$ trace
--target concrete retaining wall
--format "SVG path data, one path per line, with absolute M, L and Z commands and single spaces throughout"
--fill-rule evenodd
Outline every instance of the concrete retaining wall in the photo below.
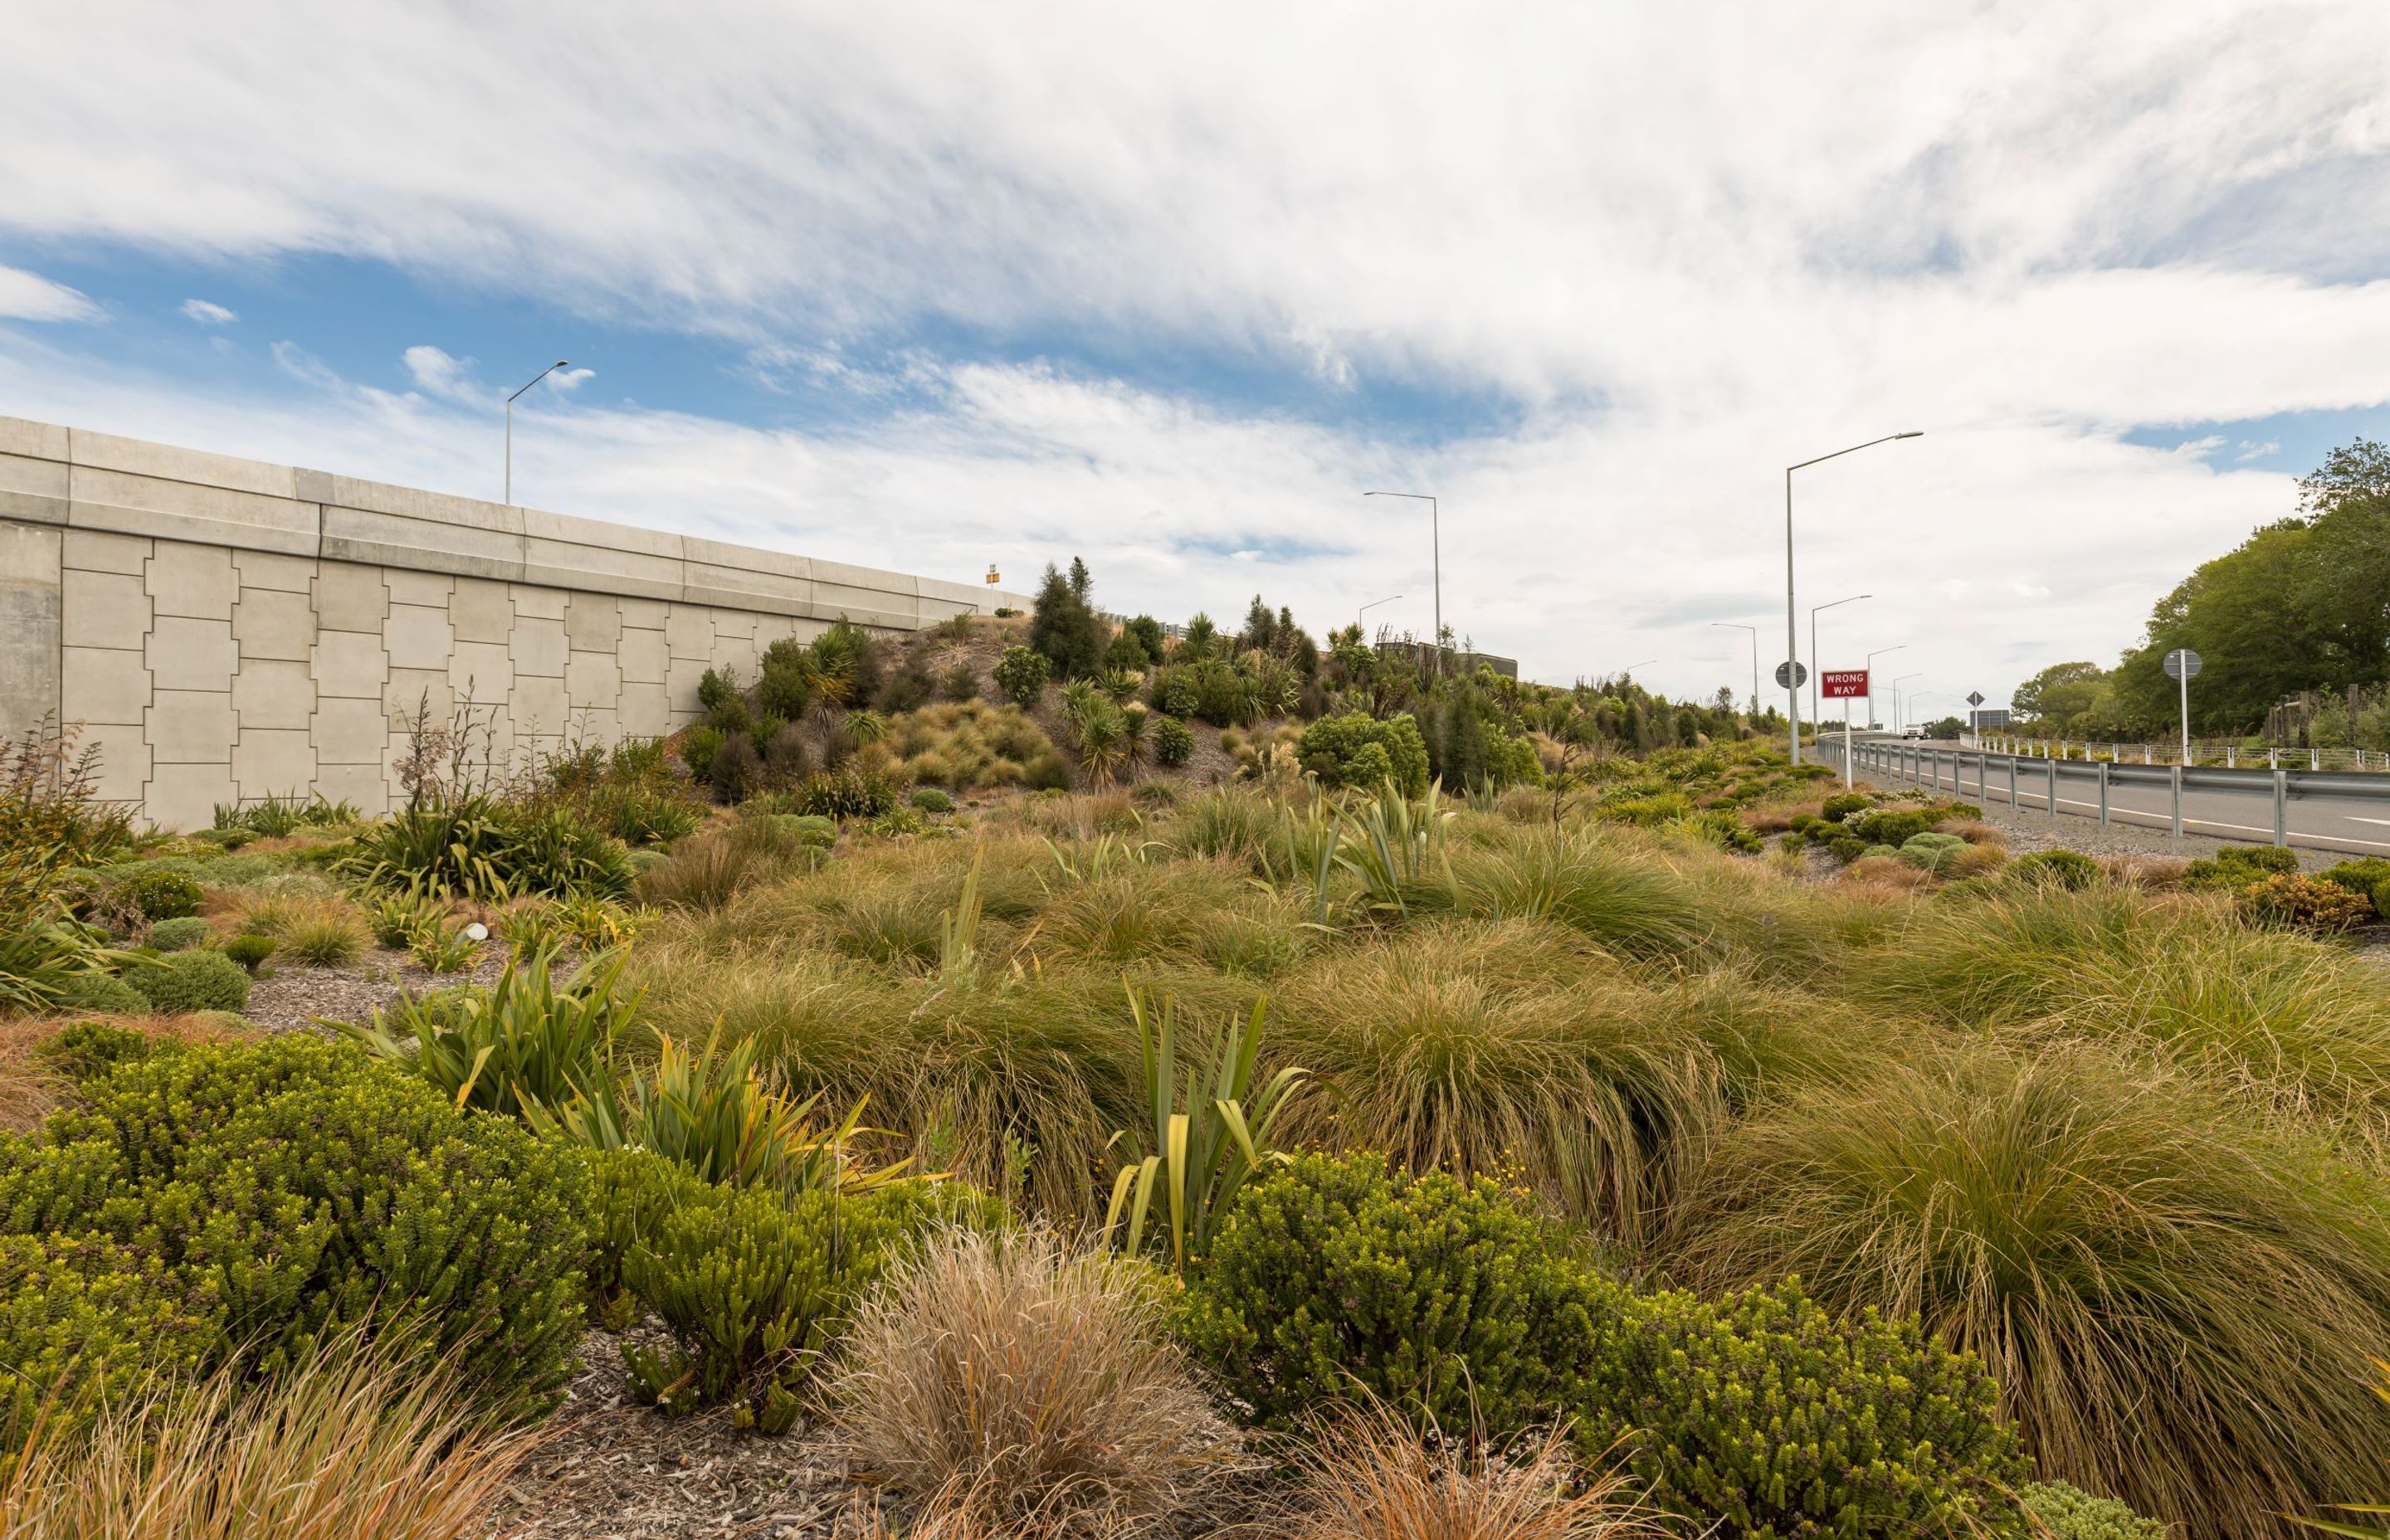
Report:
M 808 639 L 842 617 L 881 632 L 905 632 L 1000 605 L 1028 606 L 1020 595 L 222 456 L 0 417 L 0 732 L 15 735 L 54 714 L 101 745 L 103 791 L 165 827 L 206 827 L 215 803 L 314 790 L 379 812 L 398 794 L 392 766 L 403 717 L 427 698 L 440 718 L 460 699 L 494 708 L 495 748 L 503 755 L 556 743 L 570 730 L 601 738 L 667 733 L 695 715 L 698 680 L 709 665 L 754 673 L 764 648 L 781 636 Z

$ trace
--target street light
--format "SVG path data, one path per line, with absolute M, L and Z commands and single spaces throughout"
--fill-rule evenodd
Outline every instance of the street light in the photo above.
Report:
M 1923 671 L 1918 671 L 1907 675 L 1897 676 L 1891 682 L 1895 722 L 1894 730 L 1897 732 L 1903 727 L 1901 702 L 1899 686 L 1909 678 L 1921 676 Z
M 1932 698 L 1940 692 L 1927 689 L 1909 692 L 1903 713 L 1905 726 L 1914 723 L 1915 717 L 1913 709 L 1915 701 L 1921 699 Z
M 1812 640 L 1810 686 L 1812 692 L 1812 719 L 1814 724 L 1820 720 L 1819 675 L 1822 671 L 1822 655 L 1818 648 L 1817 617 L 1820 610 L 1871 597 L 1871 594 L 1862 594 L 1812 608 Z
M 1432 523 L 1432 560 L 1433 564 L 1434 616 L 1437 672 L 1439 678 L 1443 675 L 1444 635 L 1441 620 L 1440 587 L 1440 509 L 1435 496 L 1409 493 L 1371 491 L 1364 493 L 1365 496 L 1384 495 L 1430 502 Z
M 505 500 L 507 506 L 511 507 L 511 409 L 516 399 L 556 371 L 569 366 L 569 361 L 560 359 L 545 369 L 507 399 L 506 411 Z
M 1892 647 L 1870 652 L 1867 656 L 1867 666 L 1869 681 L 1867 699 L 1870 730 L 1875 730 L 1872 692 L 1874 677 L 1873 660 L 1891 651 L 1906 649 L 1907 644 L 1897 644 Z
M 1759 673 L 1758 651 L 1758 628 L 1754 625 L 1739 622 L 1709 622 L 1715 626 L 1743 629 L 1751 633 L 1753 659 L 1754 685 L 1751 698 L 1753 712 L 1755 719 L 1759 701 L 1758 687 Z
M 1405 597 L 1400 594 L 1362 605 L 1356 612 L 1356 628 L 1363 624 L 1367 610 Z
M 1787 679 L 1791 764 L 1799 765 L 1798 681 L 1793 674 L 1798 663 L 1797 642 L 1797 612 L 1795 609 L 1792 509 L 1792 471 L 1888 442 L 1922 436 L 1919 430 L 1905 430 L 1789 466 L 1785 473 L 1787 569 L 1787 606 L 1788 661 Z
M 1619 677 L 1623 679 L 1631 679 L 1634 669 L 1661 661 L 1658 658 L 1644 660 L 1627 666 L 1620 672 Z

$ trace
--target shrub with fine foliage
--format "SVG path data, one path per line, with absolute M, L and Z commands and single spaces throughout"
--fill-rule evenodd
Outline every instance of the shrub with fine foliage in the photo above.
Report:
M 123 982 L 161 1014 L 182 1014 L 202 1010 L 238 1011 L 247 1004 L 251 980 L 238 961 L 219 951 L 199 950 L 173 953 L 127 969 Z
M 1315 721 L 1303 733 L 1298 754 L 1304 768 L 1319 775 L 1326 784 L 1374 789 L 1391 778 L 1407 796 L 1424 795 L 1430 779 L 1428 751 L 1415 719 L 1406 713 L 1383 721 L 1357 711 Z
M 1286 1429 L 1358 1388 L 1407 1413 L 1423 1413 L 1452 1428 L 1479 1423 L 1497 1437 L 1549 1419 L 1573 1405 L 1602 1338 L 1624 1305 L 1625 1290 L 1575 1256 L 1555 1229 L 1484 1177 L 1466 1185 L 1438 1172 L 1414 1176 L 1390 1170 L 1381 1157 L 1305 1155 L 1246 1189 L 1182 1301 L 1182 1334 L 1233 1394 L 1252 1405 L 1265 1425 Z
M 542 1402 L 562 1382 L 579 1329 L 580 1183 L 578 1163 L 504 1120 L 460 1112 L 428 1084 L 343 1046 L 297 1033 L 255 1043 L 198 1044 L 153 1052 L 85 1082 L 81 1106 L 54 1113 L 39 1135 L 0 1144 L 0 1360 L 19 1369 L 8 1392 L 20 1417 L 81 1354 L 72 1397 L 135 1368 L 207 1369 L 238 1354 L 246 1372 L 272 1375 L 301 1362 L 313 1346 L 363 1321 L 393 1350 L 452 1352 L 457 1382 L 484 1399 L 520 1408 Z
M 1799 1093 L 1728 1132 L 1677 1223 L 1679 1276 L 1727 1286 L 1799 1274 L 1830 1308 L 1911 1311 L 1955 1346 L 1981 1355 L 2039 1460 L 2204 1538 L 2283 1533 L 2277 1519 L 2374 1487 L 2390 1457 L 2390 1430 L 2371 1392 L 2371 1354 L 2390 1336 L 2390 1242 L 2377 1184 L 2321 1144 L 2153 1066 L 2086 1046 L 2024 1055 L 1980 1047 Z
M 1625 1440 L 1630 1470 L 1649 1484 L 1655 1505 L 1753 1539 L 1968 1534 L 1977 1525 L 2006 1527 L 2011 1508 L 2004 1494 L 2025 1474 L 2014 1430 L 1999 1416 L 1996 1392 L 1979 1360 L 1945 1351 L 1910 1319 L 1836 1319 L 1789 1282 L 1771 1289 L 1754 1289 L 1716 1304 L 1684 1292 L 1664 1292 L 1634 1298 L 1589 1392 L 1577 1436 L 1595 1454 Z

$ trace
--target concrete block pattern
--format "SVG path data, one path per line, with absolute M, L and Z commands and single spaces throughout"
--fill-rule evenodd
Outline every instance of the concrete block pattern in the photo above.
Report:
M 238 728 L 229 689 L 219 692 L 159 689 L 155 690 L 144 722 L 145 736 L 159 764 L 210 763 L 228 765 Z
M 316 635 L 316 617 L 307 592 L 243 587 L 232 611 L 232 631 L 244 666 L 256 660 L 307 660 Z
M 69 647 L 62 648 L 59 712 L 62 720 L 138 727 L 151 701 L 152 681 L 145 656 L 138 650 Z
M 156 543 L 147 538 L 114 533 L 70 529 L 63 536 L 62 565 L 76 570 L 143 575 Z
M 148 780 L 144 799 L 146 818 L 161 828 L 185 829 L 208 828 L 216 804 L 237 802 L 239 794 L 228 759 L 221 763 L 157 763 Z
M 507 643 L 515 614 L 508 584 L 477 578 L 457 578 L 448 600 L 450 624 L 457 642 Z
M 295 593 L 304 595 L 311 592 L 318 563 L 314 559 L 258 551 L 235 551 L 234 559 L 242 587 Z
M 227 691 L 240 661 L 229 620 L 204 620 L 161 614 L 155 619 L 145 650 L 153 681 L 159 689 Z
M 319 626 L 328 630 L 379 633 L 390 610 L 389 590 L 380 569 L 342 562 L 325 562 L 318 567 L 315 588 L 315 604 Z
M 306 726 L 293 730 L 251 727 L 244 723 L 232 754 L 233 776 L 244 798 L 253 799 L 270 795 L 307 794 L 315 782 L 317 755 Z
M 318 633 L 314 651 L 315 675 L 319 697 L 361 699 L 380 701 L 390 665 L 380 635 L 324 629 Z
M 144 577 L 157 615 L 228 621 L 240 588 L 228 548 L 162 541 L 152 554 Z
M 255 729 L 307 731 L 316 708 L 315 682 L 303 653 L 298 661 L 252 659 L 245 655 L 231 685 L 232 700 L 242 734 Z
M 391 764 L 419 705 L 443 722 L 469 699 L 497 753 L 559 745 L 568 732 L 662 734 L 695 716 L 697 683 L 709 665 L 753 675 L 764 649 L 780 637 L 812 638 L 841 614 L 882 629 L 1026 597 L 653 531 L 0 417 L 0 729 L 20 729 L 54 710 L 90 725 L 103 747 L 102 789 L 167 827 L 204 825 L 215 802 L 315 789 L 377 812 L 401 791 Z
M 67 568 L 61 571 L 61 637 L 63 645 L 142 649 L 153 619 L 149 597 L 138 574 L 94 571 Z
M 518 617 L 509 643 L 516 677 L 535 676 L 561 679 L 569 654 L 569 640 L 564 621 Z
M 384 638 L 392 668 L 445 669 L 454 647 L 454 637 L 444 603 L 437 608 L 413 603 L 394 602 L 384 624 Z

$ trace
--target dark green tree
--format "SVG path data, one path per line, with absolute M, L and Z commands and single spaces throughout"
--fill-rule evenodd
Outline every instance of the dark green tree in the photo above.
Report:
M 1028 647 L 1047 658 L 1058 674 L 1065 678 L 1082 677 L 1099 671 L 1109 638 L 1106 624 L 1089 604 L 1090 584 L 1085 562 L 1074 556 L 1068 577 L 1049 564 L 1042 579 L 1029 630 Z

